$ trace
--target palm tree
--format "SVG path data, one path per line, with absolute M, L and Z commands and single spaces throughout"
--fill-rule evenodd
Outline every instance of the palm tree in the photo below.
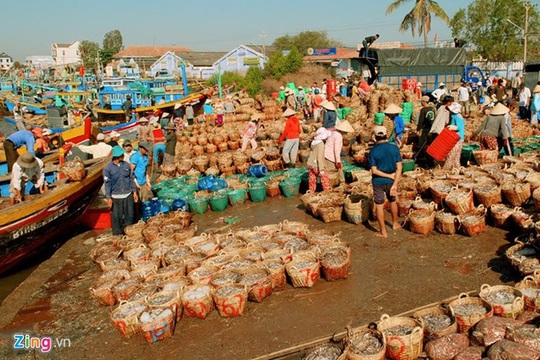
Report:
M 400 31 L 405 31 L 411 29 L 413 37 L 415 36 L 415 31 L 417 30 L 419 34 L 423 34 L 424 38 L 424 45 L 426 48 L 428 44 L 428 40 L 427 36 L 431 29 L 432 14 L 436 16 L 448 25 L 449 21 L 449 17 L 436 1 L 430 0 L 415 0 L 415 5 L 411 11 L 404 17 L 400 27 Z M 409 0 L 396 0 L 391 4 L 389 5 L 385 14 L 389 14 Z

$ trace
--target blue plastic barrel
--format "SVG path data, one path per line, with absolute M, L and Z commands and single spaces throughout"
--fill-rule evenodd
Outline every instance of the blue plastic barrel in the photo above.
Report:
M 260 178 L 260 177 L 264 177 L 267 173 L 267 167 L 263 164 L 257 164 L 249 167 L 248 170 L 247 174 L 250 176 Z

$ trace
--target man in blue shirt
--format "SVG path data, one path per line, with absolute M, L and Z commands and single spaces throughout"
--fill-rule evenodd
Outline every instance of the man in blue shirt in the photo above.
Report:
M 36 139 L 42 137 L 43 133 L 43 129 L 35 127 L 32 131 L 26 130 L 20 130 L 15 132 L 8 136 L 4 142 L 4 149 L 6 157 L 8 168 L 8 172 L 11 172 L 13 165 L 17 160 L 19 156 L 17 149 L 25 145 L 28 152 L 35 156 L 34 147 Z
M 143 143 L 139 143 L 138 151 L 134 153 L 131 157 L 130 161 L 132 170 L 135 178 L 135 183 L 139 197 L 140 201 L 146 201 L 152 197 L 150 179 L 147 170 L 148 165 L 149 161 L 147 145 Z
M 135 223 L 134 203 L 138 201 L 133 173 L 128 163 L 123 161 L 124 155 L 123 149 L 119 146 L 115 146 L 112 150 L 112 160 L 106 166 L 103 171 L 106 199 L 106 203 L 112 210 L 112 235 L 120 235 L 124 234 L 124 227 Z
M 393 230 L 397 230 L 401 227 L 398 222 L 398 210 L 396 200 L 398 183 L 400 179 L 402 171 L 402 160 L 398 147 L 388 142 L 387 137 L 387 129 L 383 126 L 376 126 L 374 129 L 374 136 L 376 143 L 369 154 L 369 163 L 371 168 L 372 176 L 373 195 L 376 211 L 376 217 L 381 231 L 375 233 L 375 236 L 382 237 L 387 237 L 387 233 L 384 216 L 384 204 L 386 197 L 390 202 L 390 206 L 392 218 L 392 226 Z

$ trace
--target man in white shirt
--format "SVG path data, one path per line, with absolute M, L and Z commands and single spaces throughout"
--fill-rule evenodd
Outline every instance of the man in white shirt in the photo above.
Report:
M 12 205 L 17 203 L 23 201 L 26 185 L 30 180 L 34 183 L 36 190 L 37 188 L 41 194 L 49 189 L 45 180 L 44 165 L 42 160 L 35 157 L 32 153 L 27 152 L 19 157 L 13 166 L 11 176 L 11 180 L 9 188 L 10 194 L 10 200 Z
M 76 146 L 83 152 L 90 154 L 94 159 L 99 158 L 105 157 L 109 155 L 112 149 L 112 147 L 104 142 L 106 136 L 102 133 L 97 135 L 96 139 L 99 143 L 92 145 L 78 145 L 73 143 L 69 143 L 73 146 Z
M 463 110 L 463 116 L 465 117 L 469 117 L 470 115 L 470 88 L 466 82 L 462 81 L 461 84 L 460 88 L 458 90 L 458 101 L 461 106 Z
M 436 102 L 440 104 L 442 99 L 447 93 L 445 89 L 445 85 L 444 83 L 440 83 L 439 86 L 440 87 L 432 92 L 432 96 L 435 98 Z
M 519 93 L 518 97 L 519 101 L 519 115 L 520 119 L 524 120 L 528 120 L 530 117 L 529 109 L 531 98 L 531 92 L 529 88 L 524 85 L 526 84 L 521 84 Z

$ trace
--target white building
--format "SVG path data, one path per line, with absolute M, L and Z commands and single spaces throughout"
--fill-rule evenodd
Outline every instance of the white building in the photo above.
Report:
M 69 44 L 60 44 L 58 43 L 52 44 L 51 49 L 52 56 L 56 65 L 80 64 L 81 60 L 79 49 L 80 44 L 79 40 Z
M 55 65 L 55 62 L 52 56 L 48 55 L 36 55 L 32 56 L 27 56 L 25 60 L 25 62 L 26 66 L 36 68 L 46 69 L 50 67 Z
M 0 70 L 9 70 L 13 65 L 13 59 L 7 54 L 3 52 L 1 53 L 0 54 Z
M 217 71 L 219 68 L 223 72 L 227 71 L 245 73 L 252 66 L 263 68 L 268 59 L 265 55 L 245 45 L 241 45 L 226 54 L 214 63 L 213 68 Z

